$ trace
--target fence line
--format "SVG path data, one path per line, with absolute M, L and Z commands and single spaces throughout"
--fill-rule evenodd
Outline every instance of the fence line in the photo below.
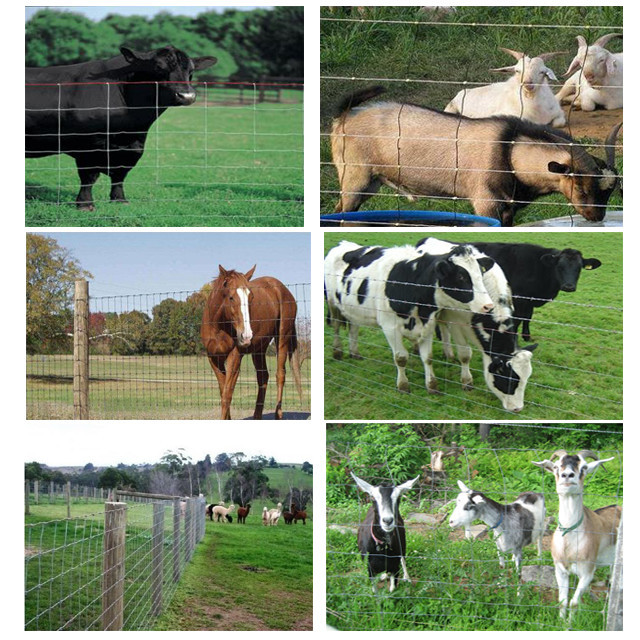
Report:
M 352 440 L 340 436 L 341 425 L 327 425 L 327 611 L 331 624 L 342 630 L 519 630 L 567 628 L 558 617 L 557 588 L 548 541 L 557 524 L 558 502 L 552 475 L 534 467 L 530 462 L 550 457 L 555 442 L 545 443 L 544 430 L 555 433 L 549 440 L 588 442 L 590 438 L 622 437 L 622 424 L 602 429 L 590 429 L 588 425 L 549 425 L 508 423 L 491 426 L 509 430 L 510 445 L 466 443 L 467 435 L 456 432 L 456 424 L 442 425 L 441 436 L 421 435 L 422 444 L 406 444 L 406 432 L 392 441 L 393 425 L 387 425 L 388 433 Z M 447 523 L 459 491 L 456 480 L 500 503 L 512 502 L 523 491 L 541 492 L 547 501 L 543 558 L 538 558 L 532 545 L 524 548 L 522 580 L 518 578 L 509 559 L 506 568 L 498 567 L 495 544 L 487 524 L 472 525 L 470 540 L 459 530 L 452 530 Z M 411 581 L 402 583 L 392 595 L 380 584 L 372 591 L 365 564 L 356 548 L 356 534 L 364 522 L 370 501 L 356 488 L 349 471 L 375 486 L 385 483 L 397 485 L 420 473 L 411 493 L 403 499 L 401 511 L 407 536 L 406 558 Z M 597 583 L 591 584 L 596 604 L 584 596 L 579 608 L 578 629 L 591 629 L 622 628 L 622 526 L 621 522 L 615 562 L 611 568 L 613 579 L 608 595 Z M 611 446 L 593 447 L 601 458 L 612 457 L 616 459 L 585 479 L 584 506 L 594 509 L 609 504 L 622 505 L 622 449 Z M 538 444 L 517 445 L 520 438 L 530 437 L 528 429 L 539 431 Z M 609 596 L 609 611 L 600 601 Z
M 138 497 L 132 502 L 124 493 L 119 493 L 120 502 L 106 502 L 104 515 L 93 513 L 64 520 L 45 520 L 38 514 L 31 515 L 41 521 L 25 524 L 25 630 L 139 630 L 152 628 L 155 620 L 171 600 L 183 571 L 193 556 L 196 544 L 203 540 L 205 528 L 205 498 L 177 498 L 163 499 Z

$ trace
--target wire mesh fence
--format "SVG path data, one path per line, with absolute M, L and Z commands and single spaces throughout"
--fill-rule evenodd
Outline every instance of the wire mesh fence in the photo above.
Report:
M 611 550 L 611 569 L 599 568 L 590 584 L 570 622 L 559 617 L 558 591 L 551 552 L 551 537 L 560 524 L 559 501 L 553 476 L 531 463 L 551 458 L 557 449 L 603 459 L 614 457 L 584 479 L 583 506 L 593 510 L 612 504 L 622 509 L 622 424 L 453 424 L 350 424 L 327 424 L 327 623 L 340 630 L 552 630 L 556 629 L 611 630 L 606 620 L 619 623 L 621 583 L 613 582 L 610 593 L 606 577 L 622 570 L 622 549 Z M 367 540 L 370 534 L 378 542 L 368 550 L 372 554 L 383 552 L 391 542 L 365 518 L 375 501 L 357 486 L 351 473 L 373 486 L 397 486 L 418 477 L 399 502 L 406 535 L 405 557 L 409 581 L 397 581 L 395 591 L 389 592 L 389 580 L 369 578 L 366 559 L 361 556 L 357 539 Z M 498 552 L 501 536 L 512 536 L 515 529 L 513 515 L 502 506 L 513 503 L 522 492 L 543 494 L 546 507 L 540 556 L 534 538 L 524 546 L 520 575 L 510 553 L 501 550 L 506 562 L 501 566 Z M 465 528 L 452 517 L 460 491 L 459 480 L 469 489 L 483 494 L 485 501 L 503 513 L 503 518 L 476 518 Z M 577 580 L 573 575 L 569 597 L 573 597 Z M 608 597 L 616 607 L 607 609 Z
M 119 493 L 115 498 L 123 501 L 105 503 L 103 512 L 86 510 L 86 514 L 65 519 L 51 506 L 34 506 L 25 526 L 25 630 L 140 630 L 152 628 L 154 621 L 171 599 L 182 574 L 205 530 L 205 502 L 203 498 L 186 498 L 128 496 Z
M 605 195 L 593 181 L 603 177 L 603 166 L 622 175 L 622 139 L 608 136 L 622 120 L 622 56 L 614 38 L 622 35 L 622 11 L 602 9 L 535 8 L 527 13 L 520 7 L 460 7 L 437 14 L 437 7 L 324 7 L 321 12 L 321 212 L 324 224 L 481 226 L 499 221 L 504 225 L 519 224 L 532 224 L 560 217 L 569 225 L 603 219 L 608 201 L 610 209 L 622 208 L 622 199 L 611 182 Z M 589 56 L 596 56 L 596 49 L 605 51 L 611 61 L 603 95 L 616 96 L 597 112 L 585 101 L 590 85 L 564 97 L 565 106 L 554 95 L 569 91 L 561 74 L 566 66 L 573 69 L 570 81 L 583 87 L 588 79 L 595 85 Z M 562 156 L 575 179 L 571 182 L 550 173 L 549 164 Z M 577 49 L 576 36 L 584 37 L 592 49 Z M 622 224 L 614 212 L 604 219 L 609 224 Z M 512 116 L 513 120 L 475 120 L 490 116 Z M 598 45 L 604 35 L 613 35 L 606 49 Z M 495 70 L 512 75 L 502 83 Z M 377 86 L 386 91 L 376 103 Z M 557 128 L 550 134 L 543 129 L 547 124 Z
M 94 419 L 211 419 L 220 417 L 220 399 L 217 380 L 205 355 L 200 333 L 206 295 L 201 290 L 90 298 L 88 322 L 89 344 L 89 418 Z M 27 353 L 27 417 L 33 419 L 66 419 L 74 416 L 74 386 L 73 324 L 70 319 L 64 335 L 39 342 L 39 352 Z M 290 362 L 284 388 L 283 410 L 286 418 L 307 419 L 310 409 L 310 308 L 308 283 L 287 284 L 297 303 L 296 329 L 298 346 Z M 256 372 L 250 356 L 243 358 L 232 404 L 233 419 L 252 417 L 257 394 Z M 265 404 L 267 415 L 276 407 L 276 349 L 272 343 L 266 352 L 266 366 L 270 374 Z M 291 370 L 292 366 L 299 366 L 301 389 L 297 388 Z
M 82 139 L 82 134 L 59 129 L 57 135 L 46 134 L 52 141 L 48 156 L 29 158 L 26 167 L 26 226 L 114 226 L 302 226 L 303 219 L 303 84 L 289 81 L 272 82 L 199 82 L 197 102 L 187 107 L 165 108 L 155 104 L 160 115 L 148 131 L 132 132 L 142 136 L 143 155 L 124 182 L 129 207 L 110 201 L 109 179 L 98 180 L 93 195 L 96 211 L 78 211 L 75 205 L 80 182 L 75 162 L 64 150 L 72 143 L 61 138 Z M 122 114 L 107 104 L 91 109 L 105 120 L 105 129 L 95 149 L 84 149 L 83 154 L 99 153 L 103 145 L 113 145 L 113 171 L 117 169 L 116 154 L 120 147 L 132 144 L 116 126 Z M 77 83 L 73 87 L 81 104 L 83 85 Z M 79 106 L 69 109 L 80 116 L 87 110 Z M 112 83 L 114 93 L 125 83 Z M 149 111 L 154 105 L 139 108 Z M 44 136 L 33 132 L 30 137 Z M 92 168 L 102 172 L 101 165 Z
M 426 343 L 426 328 L 421 335 L 415 334 L 418 314 L 426 311 L 416 299 L 432 298 L 436 285 L 422 281 L 414 286 L 385 277 L 356 263 L 344 264 L 334 274 L 325 263 L 325 282 L 333 276 L 341 301 L 337 311 L 347 320 L 325 324 L 325 419 L 400 419 L 503 419 L 515 409 L 520 417 L 531 419 L 622 419 L 623 403 L 621 265 L 616 257 L 615 241 L 608 249 L 609 238 L 586 249 L 577 238 L 571 238 L 586 251 L 592 251 L 604 259 L 597 282 L 586 275 L 570 298 L 563 294 L 535 309 L 530 325 L 532 344 L 538 345 L 531 355 L 528 381 L 516 365 L 516 358 L 502 372 L 498 362 L 516 356 L 526 344 L 521 337 L 523 326 L 497 333 L 489 328 L 490 322 L 477 335 L 474 328 L 480 316 L 459 312 L 447 323 L 441 322 L 442 312 L 450 309 L 451 302 L 443 305 L 437 325 L 430 323 L 433 339 L 431 355 L 421 354 L 416 345 Z M 468 371 L 465 375 L 466 353 L 449 340 L 445 343 L 447 327 L 450 333 L 458 328 L 471 337 L 458 343 L 473 349 Z M 540 304 L 542 299 L 513 295 L 517 310 L 512 313 L 513 320 L 527 320 L 522 312 L 517 312 L 518 299 Z M 379 237 L 383 246 L 397 245 L 397 234 Z M 364 306 L 375 308 L 376 323 L 366 322 Z M 408 386 L 399 384 L 405 351 Z M 524 404 L 516 406 L 507 401 L 521 392 Z M 429 385 L 424 380 L 429 366 L 433 372 Z M 332 233 L 327 246 L 336 246 L 338 242 Z M 455 234 L 455 242 L 470 241 Z M 389 286 L 398 285 L 391 296 Z M 486 341 L 482 345 L 476 335 Z

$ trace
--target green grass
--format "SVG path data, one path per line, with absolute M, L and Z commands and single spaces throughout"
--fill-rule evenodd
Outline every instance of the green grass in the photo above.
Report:
M 524 410 L 517 417 L 525 419 L 588 419 L 608 420 L 622 418 L 622 233 L 553 233 L 528 232 L 501 234 L 501 241 L 527 242 L 560 248 L 570 247 L 580 250 L 585 257 L 598 257 L 603 263 L 599 269 L 582 273 L 576 293 L 560 293 L 557 298 L 534 312 L 531 328 L 533 338 L 539 345 L 533 356 L 533 372 L 526 389 Z M 475 348 L 471 365 L 475 383 L 475 389 L 467 393 L 461 389 L 459 363 L 445 363 L 439 342 L 434 340 L 434 368 L 443 395 L 429 396 L 424 387 L 424 370 L 419 356 L 411 354 L 407 368 L 412 393 L 402 394 L 395 389 L 396 370 L 387 341 L 379 328 L 361 328 L 359 341 L 363 362 L 346 357 L 339 361 L 332 358 L 333 329 L 325 325 L 325 419 L 447 419 L 471 419 L 498 420 L 511 416 L 487 388 L 483 378 L 481 356 Z M 375 244 L 390 246 L 416 242 L 426 233 L 333 232 L 325 234 L 325 253 L 345 237 L 362 245 Z M 466 231 L 432 235 L 454 241 L 496 241 L 495 234 Z M 344 329 L 341 333 L 346 355 L 346 337 Z
M 607 26 L 622 25 L 622 7 L 468 7 L 459 7 L 456 14 L 435 25 L 396 24 L 391 21 L 431 21 L 431 17 L 419 12 L 416 7 L 384 7 L 368 8 L 364 16 L 350 8 L 323 9 L 320 16 L 330 18 L 364 18 L 368 21 L 321 21 L 321 174 L 320 212 L 332 213 L 338 197 L 339 186 L 331 158 L 328 135 L 335 107 L 344 97 L 364 87 L 380 84 L 385 86 L 387 99 L 413 103 L 442 110 L 462 87 L 464 81 L 487 83 L 500 81 L 500 75 L 488 70 L 512 64 L 514 59 L 497 49 L 503 47 L 536 55 L 543 52 L 568 51 L 566 55 L 555 58 L 549 63 L 560 79 L 576 50 L 575 34 L 582 32 L 590 42 L 610 31 Z M 410 203 L 384 186 L 377 195 L 363 204 L 362 210 L 430 209 L 474 213 L 468 202 L 420 198 L 417 203 Z M 539 199 L 516 214 L 515 224 L 527 224 L 537 220 L 567 215 L 573 210 L 562 195 L 554 195 Z M 524 27 L 530 25 L 603 25 L 602 29 Z M 454 26 L 445 22 L 462 22 L 517 25 L 510 27 Z M 610 209 L 622 208 L 622 197 L 617 192 L 610 200 Z M 614 51 L 622 50 L 621 42 L 611 41 L 610 48 Z M 622 160 L 619 152 L 618 171 L 622 171 Z
M 300 92 L 284 90 L 283 95 L 287 102 L 240 105 L 226 105 L 200 102 L 190 107 L 168 109 L 150 129 L 143 157 L 125 181 L 125 191 L 130 205 L 109 203 L 109 180 L 103 175 L 94 188 L 95 212 L 78 211 L 74 204 L 79 184 L 74 159 L 64 155 L 29 160 L 26 164 L 26 226 L 180 226 L 303 226 L 303 111 Z
M 310 630 L 312 626 L 312 527 L 299 525 L 285 526 L 282 522 L 276 527 L 263 527 L 258 518 L 252 520 L 250 515 L 246 525 L 227 525 L 208 521 L 205 539 L 198 547 L 170 605 L 155 625 L 155 630 Z
M 220 398 L 217 383 L 206 357 L 188 356 L 90 356 L 90 419 L 210 419 L 219 417 Z M 27 417 L 31 419 L 70 419 L 73 415 L 73 356 L 38 356 L 27 356 Z M 245 418 L 253 415 L 257 390 L 255 371 L 250 358 L 244 358 L 234 395 L 231 409 L 233 418 Z M 302 362 L 301 371 L 303 398 L 298 397 L 291 371 L 288 365 L 284 391 L 283 409 L 285 413 L 310 411 L 310 359 Z M 274 412 L 276 394 L 275 357 L 267 357 L 267 365 L 271 373 L 266 398 L 265 415 Z

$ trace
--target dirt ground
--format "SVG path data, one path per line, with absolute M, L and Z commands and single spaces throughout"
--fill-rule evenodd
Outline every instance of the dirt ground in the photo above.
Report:
M 569 106 L 563 107 L 567 116 L 568 125 L 564 128 L 572 137 L 579 138 L 586 137 L 593 138 L 603 142 L 607 135 L 614 126 L 623 120 L 623 109 L 611 110 L 598 110 L 590 112 L 584 112 L 580 110 L 574 110 L 569 114 Z M 618 143 L 622 141 L 622 133 L 619 134 Z

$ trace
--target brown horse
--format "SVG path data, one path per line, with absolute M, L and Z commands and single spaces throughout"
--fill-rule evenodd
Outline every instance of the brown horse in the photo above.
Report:
M 245 354 L 251 354 L 257 377 L 258 391 L 253 418 L 261 420 L 269 375 L 266 360 L 266 350 L 273 338 L 277 353 L 277 398 L 275 418 L 282 419 L 282 399 L 285 380 L 285 364 L 288 356 L 291 363 L 298 394 L 302 396 L 299 359 L 293 356 L 297 348 L 296 322 L 297 304 L 291 292 L 276 278 L 265 276 L 251 281 L 256 265 L 245 274 L 219 266 L 219 275 L 214 281 L 204 310 L 201 328 L 201 336 L 211 365 L 217 378 L 221 397 L 221 419 L 231 419 L 230 408 L 233 392 L 239 375 L 241 360 Z

